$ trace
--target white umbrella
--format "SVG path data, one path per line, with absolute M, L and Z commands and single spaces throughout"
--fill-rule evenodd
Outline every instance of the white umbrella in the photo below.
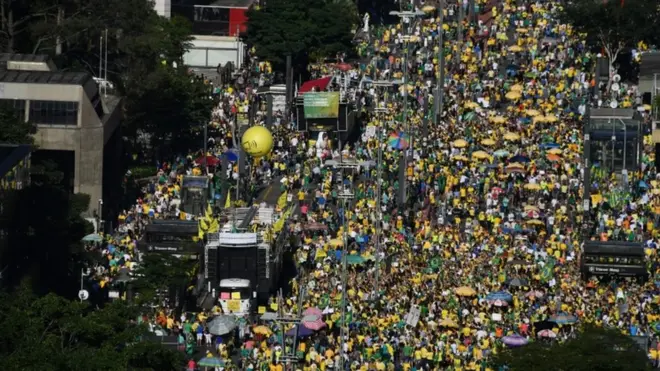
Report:
M 214 318 L 208 325 L 208 331 L 213 335 L 221 336 L 229 333 L 237 327 L 236 317 L 232 315 L 221 315 Z

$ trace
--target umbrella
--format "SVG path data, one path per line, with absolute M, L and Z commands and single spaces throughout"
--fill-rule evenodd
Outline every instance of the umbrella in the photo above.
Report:
M 550 321 L 554 322 L 561 325 L 568 325 L 576 323 L 578 320 L 576 316 L 566 313 L 562 312 L 554 315 L 550 317 Z
M 549 161 L 553 162 L 557 162 L 561 160 L 561 157 L 559 155 L 553 154 L 547 154 L 546 157 Z
M 513 91 L 522 92 L 524 88 L 523 87 L 521 84 L 516 84 L 510 87 L 510 91 Z
M 481 142 L 482 145 L 487 146 L 492 146 L 496 144 L 496 142 L 494 140 L 490 139 L 483 139 Z
M 558 121 L 560 119 L 554 115 L 550 114 L 545 116 L 545 122 L 550 123 L 554 123 Z
M 507 120 L 505 117 L 501 116 L 494 116 L 489 119 L 492 123 L 499 124 L 503 124 L 507 122 Z
M 234 330 L 237 326 L 236 317 L 232 315 L 222 315 L 214 317 L 208 324 L 208 331 L 213 335 L 219 336 L 227 334 Z
M 526 28 L 516 28 L 516 32 L 521 33 L 526 33 L 530 31 Z
M 507 283 L 509 287 L 519 287 L 526 286 L 528 285 L 528 281 L 525 279 L 515 278 L 513 279 L 512 279 Z
M 559 144 L 551 142 L 547 142 L 549 143 L 544 143 L 540 145 L 540 148 L 543 149 L 548 149 L 559 148 L 560 146 Z
M 638 187 L 641 189 L 649 189 L 649 185 L 645 182 L 646 181 L 640 180 L 638 184 Z
M 216 367 L 224 367 L 225 365 L 224 361 L 218 358 L 214 357 L 205 357 L 200 360 L 197 364 L 198 366 L 203 367 L 215 368 Z
M 342 239 L 337 238 L 329 241 L 329 244 L 334 247 L 339 247 L 344 245 L 344 243 Z
M 489 303 L 497 307 L 501 307 L 508 306 L 508 304 L 506 301 L 497 299 L 498 300 L 489 300 Z
M 94 242 L 98 243 L 103 241 L 103 237 L 96 233 L 92 233 L 87 235 L 82 238 L 82 241 L 87 242 Z
M 481 106 L 475 102 L 469 101 L 471 102 L 466 102 L 464 105 L 465 108 L 470 109 L 475 109 Z
M 306 328 L 313 331 L 317 331 L 325 327 L 326 323 L 320 319 L 319 319 L 315 321 L 307 322 L 303 321 L 302 324 L 303 325 L 305 329 Z
M 458 328 L 458 326 L 455 322 L 450 319 L 443 319 L 439 324 L 439 326 L 444 327 L 454 328 Z
M 520 92 L 513 91 L 509 91 L 505 96 L 506 98 L 510 100 L 515 100 L 513 101 L 520 99 L 522 95 L 521 94 Z
M 510 153 L 508 151 L 501 149 L 500 150 L 496 150 L 493 154 L 494 156 L 499 157 L 505 157 L 509 155 Z
M 435 7 L 431 5 L 424 5 L 426 6 L 422 7 L 422 11 L 426 13 L 430 13 L 434 11 L 435 11 L 436 7 Z
M 261 314 L 260 320 L 265 321 L 272 321 L 277 319 L 278 318 L 277 313 L 271 312 L 267 312 L 262 315 Z
M 310 329 L 304 326 L 299 326 L 297 330 L 297 332 L 295 325 L 292 329 L 288 330 L 285 334 L 288 336 L 296 336 L 296 332 L 298 337 L 306 337 L 312 335 L 314 332 Z
M 537 191 L 541 189 L 540 185 L 536 183 L 528 183 L 524 185 L 524 188 L 528 190 Z
M 537 110 L 533 109 L 529 109 L 524 112 L 529 116 L 539 116 L 540 114 L 541 113 Z
M 237 153 L 233 151 L 227 151 L 223 153 L 223 157 L 225 157 L 228 161 L 233 162 L 235 162 L 239 160 L 239 157 Z
M 544 338 L 556 338 L 557 336 L 557 334 L 551 330 L 549 329 L 546 329 L 542 330 L 537 333 L 537 337 Z
M 458 155 L 451 158 L 455 161 L 459 161 L 466 162 L 470 160 L 465 156 L 461 155 Z
M 532 298 L 530 297 L 540 298 L 544 296 L 544 294 L 542 291 L 536 290 L 531 290 L 525 294 L 525 297 Z
M 389 136 L 388 140 L 388 144 L 394 149 L 404 149 L 408 147 L 409 144 L 408 135 L 402 132 L 397 132 L 399 133 L 393 133 Z
M 468 143 L 463 139 L 458 139 L 453 142 L 452 141 L 452 146 L 456 147 L 457 148 L 463 148 L 467 147 Z
M 509 132 L 502 137 L 506 140 L 511 141 L 515 141 L 520 140 L 520 135 L 515 133 Z
M 528 339 L 520 335 L 515 334 L 513 335 L 506 336 L 502 338 L 502 342 L 506 345 L 510 347 L 516 347 L 525 345 L 528 343 Z
M 467 286 L 461 286 L 463 287 L 459 287 L 454 290 L 455 294 L 459 296 L 465 296 L 467 297 L 476 295 L 476 291 L 473 289 Z
M 267 326 L 261 325 L 260 326 L 256 326 L 252 328 L 252 332 L 255 334 L 267 336 L 269 336 L 273 333 L 272 332 Z
M 541 321 L 539 322 L 535 322 L 533 325 L 534 330 L 538 333 L 539 332 L 546 329 L 550 330 L 554 328 L 558 327 L 558 324 L 554 322 L 550 321 Z
M 510 293 L 502 291 L 496 291 L 498 292 L 493 292 L 488 294 L 486 297 L 487 300 L 499 300 L 510 301 L 512 300 L 512 296 Z
M 216 166 L 221 162 L 218 158 L 214 156 L 207 155 L 205 156 L 201 156 L 196 159 L 195 162 L 199 164 L 203 164 L 204 162 L 205 157 L 206 159 L 206 165 L 209 166 Z
M 346 63 L 340 63 L 336 65 L 337 69 L 342 70 L 340 71 L 346 72 L 352 69 L 352 67 L 350 64 Z
M 529 163 L 530 161 L 529 157 L 520 155 L 516 155 L 509 159 L 509 162 L 512 163 Z
M 303 311 L 303 316 L 318 316 L 319 318 L 323 316 L 323 314 L 322 310 L 316 307 L 309 307 Z
M 527 220 L 526 223 L 532 225 L 536 225 L 541 226 L 545 224 L 540 220 L 536 219 L 530 219 L 532 220 Z
M 483 151 L 477 151 L 472 153 L 472 157 L 476 159 L 485 159 L 489 157 L 489 155 L 487 152 Z
M 561 155 L 562 154 L 562 150 L 558 148 L 553 148 L 549 150 L 546 152 L 549 154 Z
M 347 256 L 347 264 L 352 265 L 357 265 L 361 264 L 365 262 L 365 260 L 362 256 L 353 254 Z
M 508 50 L 512 52 L 521 52 L 523 50 L 522 47 L 521 47 L 517 45 L 513 45 L 509 47 Z

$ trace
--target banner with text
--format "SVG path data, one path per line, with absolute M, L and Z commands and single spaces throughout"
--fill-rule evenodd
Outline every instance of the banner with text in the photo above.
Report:
M 340 97 L 339 92 L 309 92 L 304 94 L 304 113 L 305 119 L 324 118 L 338 118 L 339 112 L 339 105 Z

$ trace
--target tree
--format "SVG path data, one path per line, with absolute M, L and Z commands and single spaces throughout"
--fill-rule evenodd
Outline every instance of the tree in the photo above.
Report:
M 538 342 L 527 345 L 523 347 L 506 349 L 498 354 L 493 360 L 493 364 L 497 366 L 507 366 L 510 371 L 524 370 L 553 371 L 590 371 L 594 370 L 635 371 L 650 370 L 650 363 L 645 353 L 632 338 L 616 330 L 587 326 L 579 332 L 577 337 L 562 343 L 545 344 Z
M 33 130 L 33 125 L 21 120 L 9 102 L 0 103 L 0 143 L 21 144 L 33 144 L 34 140 L 31 134 Z
M 135 322 L 140 310 L 119 300 L 98 310 L 92 310 L 87 303 L 67 300 L 54 294 L 38 297 L 31 292 L 29 282 L 24 282 L 16 291 L 0 293 L 0 370 L 124 370 L 128 369 L 141 370 L 178 370 L 183 362 L 182 354 L 169 350 L 156 343 L 147 343 L 140 341 L 147 332 L 147 328 Z
M 656 0 L 628 0 L 624 1 L 606 0 L 580 0 L 566 3 L 560 14 L 560 18 L 574 27 L 577 32 L 584 34 L 589 45 L 603 50 L 609 59 L 610 71 L 614 71 L 614 64 L 619 54 L 627 48 L 635 48 L 640 41 L 652 44 L 660 40 L 657 31 L 660 24 L 660 7 Z
M 349 52 L 351 48 L 352 32 L 357 24 L 357 12 L 353 2 L 342 0 L 270 0 L 264 8 L 253 8 L 248 13 L 248 27 L 245 39 L 248 44 L 255 47 L 257 56 L 265 60 L 272 62 L 277 70 L 282 71 L 284 66 L 286 56 L 291 55 L 294 66 L 304 70 L 312 55 L 318 58 L 329 57 L 334 57 L 336 52 L 342 51 Z

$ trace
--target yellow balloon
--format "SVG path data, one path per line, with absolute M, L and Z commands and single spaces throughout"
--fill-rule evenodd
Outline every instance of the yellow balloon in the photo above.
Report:
M 254 157 L 262 157 L 270 153 L 273 147 L 273 138 L 271 132 L 266 128 L 262 126 L 253 126 L 244 133 L 241 140 L 242 147 L 247 154 Z

